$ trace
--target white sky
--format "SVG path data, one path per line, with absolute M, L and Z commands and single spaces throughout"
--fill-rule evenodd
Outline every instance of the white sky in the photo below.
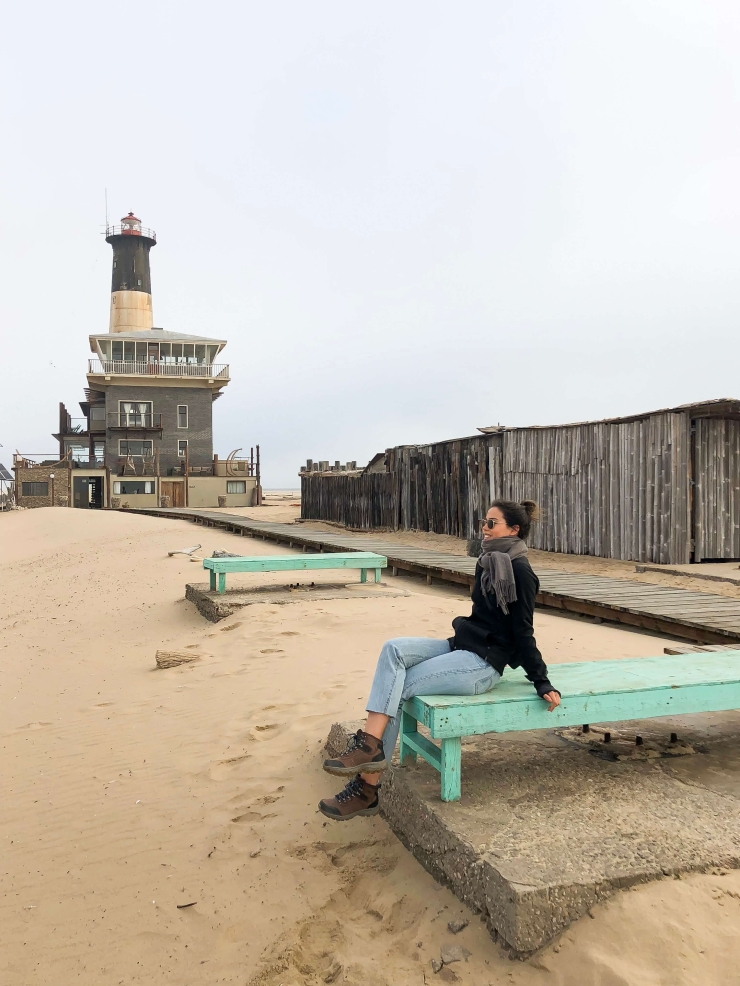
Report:
M 2 17 L 0 186 L 1 461 L 10 466 L 12 451 L 53 452 L 59 400 L 79 415 L 90 331 L 107 331 L 111 251 L 101 235 L 107 186 L 111 221 L 131 209 L 159 234 L 152 265 L 155 326 L 225 338 L 233 381 L 213 407 L 215 451 L 262 444 L 265 487 L 294 486 L 305 457 L 364 461 L 387 446 L 458 437 L 486 424 L 554 423 L 623 414 L 701 399 L 740 395 L 737 379 L 740 314 L 740 4 L 726 0 L 495 0 L 343 2 L 129 3 L 71 2 L 8 5 Z

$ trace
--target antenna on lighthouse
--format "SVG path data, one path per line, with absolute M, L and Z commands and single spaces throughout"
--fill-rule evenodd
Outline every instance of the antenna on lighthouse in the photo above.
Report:
M 108 211 L 107 192 L 107 188 L 105 188 L 105 221 L 106 231 L 107 233 L 108 223 Z

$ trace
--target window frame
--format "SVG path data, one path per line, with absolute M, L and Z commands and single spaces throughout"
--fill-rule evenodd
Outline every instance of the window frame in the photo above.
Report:
M 128 457 L 129 455 L 135 458 L 143 458 L 146 456 L 153 456 L 153 439 L 119 439 L 118 446 L 118 453 L 119 457 Z M 125 444 L 129 445 L 134 442 L 141 442 L 142 446 L 146 444 L 149 446 L 149 451 L 143 451 L 140 453 L 134 453 L 122 450 L 122 445 Z
M 177 428 L 182 430 L 188 429 L 189 425 L 189 409 L 188 405 L 177 405 Z M 183 426 L 180 422 L 180 417 L 181 409 L 184 409 L 185 413 L 185 423 Z
M 241 480 L 235 479 L 233 480 L 227 480 L 226 487 L 226 491 L 227 495 L 246 495 L 246 480 Z M 240 489 L 231 489 L 232 486 L 240 486 Z
M 113 496 L 153 495 L 155 491 L 155 480 L 126 479 L 122 479 L 113 482 Z M 121 492 L 121 485 L 131 485 L 132 484 L 143 485 L 145 489 L 134 492 Z
M 49 497 L 49 481 L 21 481 L 21 497 Z M 46 487 L 46 492 L 26 492 L 25 488 L 30 486 L 33 487 Z
M 178 458 L 186 458 L 188 450 L 188 439 L 178 440 L 177 452 Z M 185 445 L 185 450 L 180 448 Z

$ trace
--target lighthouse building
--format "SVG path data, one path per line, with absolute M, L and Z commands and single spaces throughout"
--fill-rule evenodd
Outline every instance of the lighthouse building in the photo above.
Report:
M 157 244 L 156 234 L 130 212 L 118 225 L 107 227 L 106 238 L 113 251 L 110 313 L 108 331 L 89 335 L 92 356 L 88 364 L 85 400 L 80 402 L 83 418 L 73 418 L 61 403 L 59 429 L 53 436 L 59 443 L 59 461 L 45 464 L 51 480 L 19 482 L 19 503 L 25 505 L 64 504 L 77 507 L 130 506 L 250 506 L 257 498 L 258 479 L 253 458 L 219 457 L 213 451 L 212 408 L 230 379 L 229 368 L 220 355 L 227 341 L 203 335 L 189 335 L 154 327 L 149 252 Z M 32 470 L 42 464 L 17 457 L 16 469 Z

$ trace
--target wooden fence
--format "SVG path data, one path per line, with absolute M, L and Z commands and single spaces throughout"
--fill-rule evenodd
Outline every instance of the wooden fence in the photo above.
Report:
M 474 537 L 492 499 L 535 499 L 541 508 L 541 521 L 532 528 L 529 544 L 543 550 L 658 563 L 686 563 L 692 560 L 740 558 L 740 404 L 725 401 L 719 414 L 710 402 L 631 418 L 554 427 L 514 429 L 429 445 L 395 447 L 386 452 L 386 472 L 352 476 L 304 476 L 302 483 L 302 517 L 334 521 L 351 527 L 419 530 L 465 537 Z
M 353 529 L 398 528 L 394 477 L 389 473 L 369 473 L 355 476 L 310 474 L 301 476 L 301 492 L 302 516 L 317 520 L 336 522 Z
M 690 528 L 689 475 L 690 441 L 689 420 L 685 414 L 664 413 L 625 423 L 598 422 L 566 427 L 516 430 L 504 434 L 502 483 L 494 495 L 513 500 L 534 499 L 542 511 L 541 522 L 533 526 L 529 544 L 544 550 L 640 561 L 683 563 L 690 561 Z

